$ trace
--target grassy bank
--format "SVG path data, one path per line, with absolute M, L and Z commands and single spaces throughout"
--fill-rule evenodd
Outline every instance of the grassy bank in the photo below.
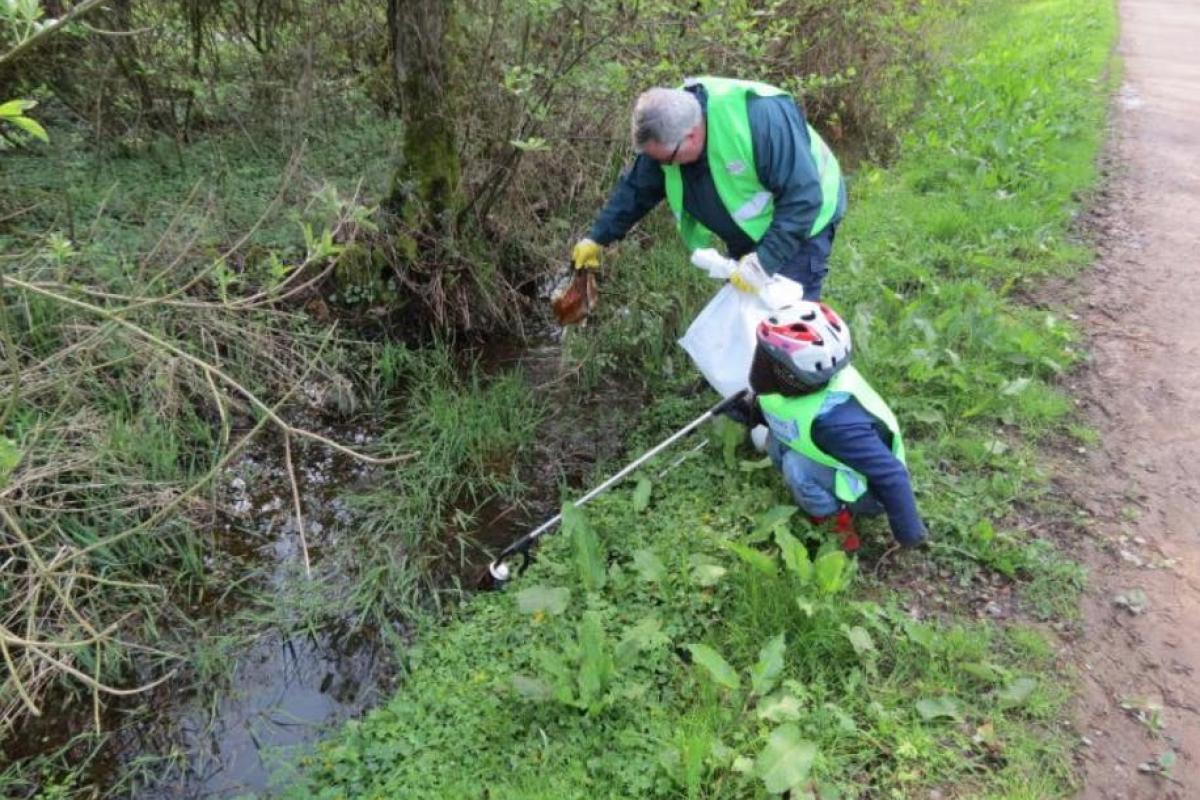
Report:
M 1070 794 L 1072 729 L 1063 714 L 1071 683 L 1059 672 L 1055 630 L 1070 622 L 1080 571 L 1022 521 L 1051 503 L 1035 449 L 1046 436 L 1070 430 L 1070 401 L 1052 386 L 1076 358 L 1071 327 L 1052 311 L 1020 302 L 1039 277 L 1082 266 L 1090 254 L 1071 240 L 1070 225 L 1079 194 L 1091 185 L 1101 136 L 1114 15 L 1109 3 L 1052 0 L 1038 3 L 982 3 L 968 9 L 947 38 L 943 73 L 893 168 L 859 171 L 826 296 L 852 320 L 860 368 L 893 404 L 907 432 L 918 499 L 938 545 L 930 556 L 881 558 L 887 531 L 878 523 L 866 526 L 867 546 L 858 562 L 841 557 L 823 531 L 786 512 L 786 492 L 771 470 L 738 445 L 738 431 L 717 425 L 708 447 L 676 468 L 598 500 L 541 548 L 538 563 L 508 592 L 477 597 L 457 622 L 423 632 L 402 689 L 390 704 L 348 727 L 302 763 L 289 797 L 743 797 L 794 789 L 824 798 L 946 796 L 1043 798 Z M 666 347 L 646 345 L 677 332 L 706 288 L 696 275 L 678 281 L 683 259 L 664 235 L 660 248 L 621 254 L 621 270 L 608 288 L 610 316 L 571 345 L 579 352 L 646 369 L 656 397 L 632 425 L 635 451 L 693 416 L 711 400 L 682 392 L 690 373 Z
M 162 778 L 182 760 L 167 747 L 124 769 L 110 762 L 109 735 L 127 738 L 196 696 L 214 700 L 236 692 L 228 683 L 240 652 L 269 631 L 400 642 L 409 616 L 436 608 L 448 588 L 444 573 L 455 573 L 456 534 L 470 529 L 479 507 L 512 501 L 523 488 L 519 473 L 545 405 L 515 372 L 484 368 L 444 341 L 416 343 L 396 304 L 380 315 L 382 280 L 355 295 L 356 281 L 340 273 L 339 258 L 361 232 L 362 210 L 348 200 L 355 190 L 378 191 L 353 176 L 368 163 L 386 180 L 389 126 L 362 124 L 337 144 L 288 153 L 283 142 L 233 136 L 126 158 L 87 148 L 66 131 L 43 150 L 3 154 L 7 211 L 0 227 L 0 338 L 3 408 L 0 412 L 0 505 L 4 558 L 0 587 L 5 665 L 0 671 L 0 796 L 30 797 L 54 780 L 74 791 L 127 791 L 124 781 Z M 160 680 L 171 688 L 171 704 L 118 694 Z M 295 506 L 301 506 L 305 532 L 295 528 Z M 343 509 L 333 512 L 332 483 Z

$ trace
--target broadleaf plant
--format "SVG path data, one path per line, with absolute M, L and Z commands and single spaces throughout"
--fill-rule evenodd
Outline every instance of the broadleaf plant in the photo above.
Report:
M 750 674 L 753 693 L 760 697 L 764 696 L 775 687 L 784 668 L 785 640 L 785 635 L 781 632 L 769 640 L 760 651 L 758 661 L 751 669 Z

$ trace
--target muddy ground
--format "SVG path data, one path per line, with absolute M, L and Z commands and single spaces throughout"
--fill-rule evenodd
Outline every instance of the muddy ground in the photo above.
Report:
M 1101 259 L 1081 286 L 1076 308 L 1091 344 L 1092 362 L 1071 387 L 1101 439 L 1064 466 L 1067 489 L 1080 506 L 1088 533 L 1078 555 L 1090 571 L 1084 606 L 1084 634 L 1077 651 L 1083 687 L 1077 715 L 1084 799 L 1200 798 L 1200 600 L 1200 295 L 1200 5 L 1179 0 L 1120 0 L 1120 54 L 1125 80 L 1115 100 L 1107 186 L 1090 213 Z

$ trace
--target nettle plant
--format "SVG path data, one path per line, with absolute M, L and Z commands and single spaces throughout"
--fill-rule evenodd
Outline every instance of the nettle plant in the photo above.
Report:
M 787 635 L 781 631 L 763 643 L 755 663 L 736 667 L 711 645 L 692 641 L 674 651 L 722 696 L 721 706 L 740 710 L 727 724 L 761 729 L 762 734 L 735 751 L 710 735 L 688 736 L 664 749 L 659 761 L 673 781 L 684 787 L 697 788 L 706 773 L 722 769 L 760 780 L 768 792 L 781 793 L 805 783 L 818 753 L 817 745 L 805 739 L 796 723 L 809 694 L 799 682 L 784 678 Z M 536 648 L 530 660 L 536 674 L 515 674 L 510 681 L 515 692 L 528 700 L 564 705 L 588 715 L 598 715 L 619 703 L 642 698 L 647 689 L 641 673 L 649 653 L 669 646 L 672 638 L 655 615 L 626 626 L 618 638 L 605 631 L 605 617 L 598 608 L 588 608 L 574 629 L 554 643 Z M 775 544 L 768 552 L 727 539 L 723 545 L 755 573 L 777 579 L 785 575 L 792 590 L 797 613 L 811 620 L 842 619 L 838 609 L 846 601 L 838 598 L 852 582 L 855 564 L 840 550 L 824 546 L 815 559 L 788 527 L 796 507 L 778 506 L 761 515 L 746 542 Z M 603 589 L 610 578 L 597 537 L 581 511 L 568 504 L 563 511 L 563 532 L 571 540 L 574 576 L 590 598 Z M 687 559 L 691 569 L 682 576 L 672 574 L 653 550 L 641 549 L 632 554 L 632 567 L 641 582 L 648 584 L 684 583 L 686 591 L 711 593 L 728 571 L 705 555 L 694 554 Z M 516 594 L 517 608 L 537 623 L 566 612 L 572 601 L 571 589 L 536 584 Z M 865 628 L 843 624 L 837 626 L 863 661 L 870 662 L 876 652 L 872 637 Z M 646 493 L 644 480 L 635 491 L 635 499 Z

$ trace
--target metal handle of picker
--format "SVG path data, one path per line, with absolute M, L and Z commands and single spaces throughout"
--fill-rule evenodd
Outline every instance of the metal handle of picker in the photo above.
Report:
M 579 508 L 604 492 L 664 450 L 705 423 L 739 402 L 749 393 L 744 389 L 718 403 L 703 414 L 639 457 L 573 503 L 574 507 Z M 529 549 L 534 542 L 560 522 L 563 516 L 560 512 L 537 528 L 506 547 L 489 566 L 489 572 L 495 581 L 502 583 L 511 578 L 511 571 L 505 562 L 515 554 L 520 554 L 523 560 L 518 572 L 523 572 L 530 562 Z

